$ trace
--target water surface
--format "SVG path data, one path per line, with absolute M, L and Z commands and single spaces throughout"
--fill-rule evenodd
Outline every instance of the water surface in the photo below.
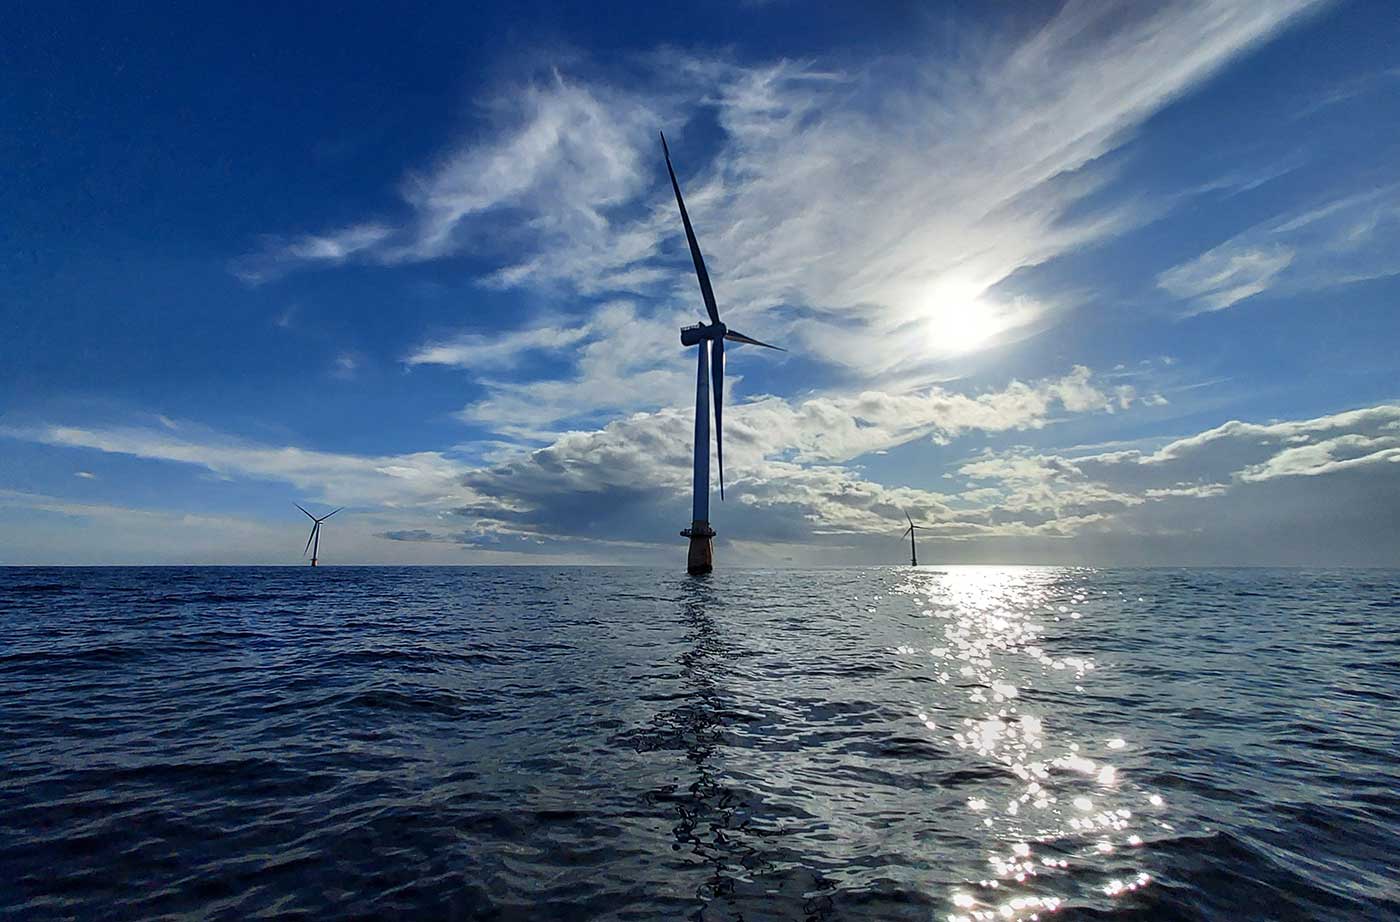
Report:
M 18 919 L 456 918 L 461 919 L 1399 919 L 1400 572 L 1387 571 L 1143 570 L 931 567 L 720 572 L 706 579 L 644 569 L 343 568 L 0 569 L 0 917 Z

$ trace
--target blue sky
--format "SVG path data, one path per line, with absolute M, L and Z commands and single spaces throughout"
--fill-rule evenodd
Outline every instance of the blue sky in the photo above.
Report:
M 684 552 L 693 367 L 677 328 L 704 315 L 655 135 L 666 130 L 726 322 L 791 352 L 731 349 L 726 439 L 728 498 L 713 508 L 719 559 L 778 565 L 900 562 L 902 508 L 930 526 L 922 557 L 931 562 L 1394 564 L 1400 557 L 1400 173 L 1400 22 L 1386 4 L 1253 3 L 804 6 L 785 2 L 591 8 L 549 3 L 324 11 L 309 7 L 29 6 L 11 14 L 0 60 L 0 160 L 8 168 L 0 192 L 0 563 L 298 563 L 305 534 L 294 503 L 349 507 L 325 529 L 327 563 L 676 563 Z

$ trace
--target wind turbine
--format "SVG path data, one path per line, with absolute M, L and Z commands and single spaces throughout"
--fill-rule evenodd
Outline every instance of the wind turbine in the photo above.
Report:
M 901 537 L 905 535 L 909 536 L 911 543 L 911 566 L 918 567 L 915 539 L 915 530 L 928 530 L 928 526 L 915 525 L 906 510 L 906 517 L 909 522 L 909 527 Z
M 314 522 L 304 553 L 304 557 L 307 550 L 311 552 L 310 566 L 314 567 L 318 564 L 319 534 L 321 525 L 324 521 L 343 509 L 343 506 L 321 517 L 317 518 L 298 504 L 293 503 Z
M 703 299 L 710 322 L 681 328 L 681 341 L 684 346 L 698 346 L 698 359 L 694 451 L 693 504 L 692 525 L 679 533 L 690 539 L 687 567 L 690 574 L 709 573 L 713 568 L 713 538 L 716 534 L 709 522 L 709 418 L 710 382 L 713 381 L 715 428 L 721 499 L 724 493 L 722 442 L 722 416 L 724 365 L 724 342 L 729 341 L 787 351 L 728 329 L 721 321 L 711 284 L 699 246 L 685 206 L 663 133 L 661 141 L 669 175 L 683 223 Z

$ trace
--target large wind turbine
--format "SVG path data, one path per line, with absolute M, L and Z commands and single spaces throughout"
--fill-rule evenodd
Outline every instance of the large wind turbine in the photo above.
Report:
M 915 534 L 916 530 L 928 530 L 927 526 L 915 525 L 906 510 L 906 517 L 909 522 L 909 526 L 905 533 L 900 537 L 906 535 L 910 538 L 911 544 L 911 566 L 918 567 L 915 539 Z
M 783 350 L 728 329 L 721 321 L 705 264 L 685 206 L 663 133 L 661 139 L 669 175 L 684 226 L 704 303 L 710 322 L 681 328 L 681 342 L 687 346 L 698 346 L 698 360 L 694 449 L 693 507 L 692 525 L 679 534 L 690 539 L 687 567 L 690 574 L 709 573 L 713 567 L 713 539 L 715 532 L 709 522 L 709 425 L 710 381 L 713 380 L 715 429 L 721 498 L 724 490 L 722 443 L 722 415 L 725 341 Z
M 293 503 L 314 522 L 304 553 L 310 550 L 311 556 L 310 566 L 314 567 L 318 564 L 319 535 L 321 525 L 324 521 L 343 509 L 343 506 L 321 517 L 317 518 L 298 504 Z

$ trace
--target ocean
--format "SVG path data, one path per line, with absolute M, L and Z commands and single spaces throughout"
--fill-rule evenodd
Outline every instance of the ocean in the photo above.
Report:
M 962 920 L 1081 919 L 1400 919 L 1400 571 L 935 567 L 720 571 L 707 578 L 631 568 L 0 568 L 0 919 Z

